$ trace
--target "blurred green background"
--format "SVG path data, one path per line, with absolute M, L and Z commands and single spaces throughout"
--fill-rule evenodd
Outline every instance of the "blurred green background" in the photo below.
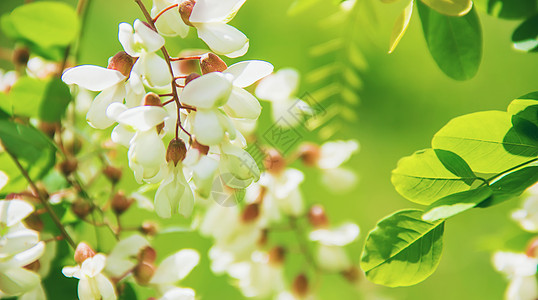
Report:
M 390 174 L 399 159 L 423 148 L 427 148 L 434 133 L 453 117 L 481 110 L 505 110 L 511 99 L 538 89 L 538 61 L 535 55 L 518 52 L 510 45 L 510 37 L 518 22 L 499 20 L 479 11 L 483 31 L 484 47 L 482 63 L 476 77 L 466 82 L 453 81 L 440 71 L 427 51 L 418 16 L 415 12 L 407 33 L 394 53 L 387 55 L 389 35 L 394 21 L 406 3 L 400 2 L 390 5 L 372 1 L 377 22 L 366 26 L 361 26 L 371 21 L 357 22 L 345 22 L 336 26 L 326 26 L 323 22 L 335 8 L 328 0 L 323 1 L 293 16 L 286 14 L 291 0 L 248 0 L 231 23 L 250 37 L 250 51 L 240 60 L 259 59 L 270 61 L 276 68 L 293 67 L 299 70 L 304 77 L 311 71 L 342 56 L 336 53 L 319 59 L 309 55 L 310 49 L 337 36 L 353 35 L 367 62 L 369 68 L 359 73 L 364 85 L 359 94 L 361 102 L 354 110 L 358 120 L 338 132 L 333 138 L 357 138 L 361 145 L 361 150 L 348 165 L 360 175 L 360 181 L 355 190 L 347 194 L 334 196 L 319 185 L 319 173 L 308 170 L 303 192 L 308 203 L 319 202 L 326 206 L 329 216 L 333 223 L 349 220 L 358 223 L 361 229 L 361 239 L 349 248 L 354 261 L 358 263 L 365 236 L 381 218 L 399 209 L 417 206 L 397 194 L 390 182 Z M 321 299 L 502 299 L 507 282 L 491 266 L 492 251 L 503 248 L 507 241 L 516 239 L 522 233 L 509 217 L 509 213 L 520 203 L 513 201 L 483 210 L 473 210 L 451 219 L 445 229 L 445 247 L 441 263 L 437 271 L 426 281 L 413 287 L 399 288 L 386 288 L 368 283 L 364 277 L 359 288 L 351 287 L 338 275 L 324 276 L 321 289 Z M 80 48 L 80 64 L 106 65 L 107 59 L 122 48 L 116 37 L 119 22 L 131 22 L 142 16 L 134 2 L 129 0 L 91 0 Z M 158 236 L 155 241 L 161 259 L 178 248 L 191 247 L 201 251 L 202 262 L 181 285 L 194 288 L 201 299 L 242 299 L 241 293 L 228 284 L 228 277 L 212 275 L 206 253 L 212 242 L 192 233 L 176 233 Z M 204 47 L 192 30 L 188 39 L 168 39 L 168 46 L 174 54 L 185 48 Z M 1 0 L 0 13 L 6 13 L 23 2 L 22 0 Z M 320 86 L 302 80 L 298 95 L 313 91 Z M 74 286 L 58 287 L 57 299 L 62 299 L 66 290 L 74 293 Z M 270 127 L 270 119 L 264 118 L 259 130 Z M 3 46 L 10 47 L 3 35 L 0 42 Z M 9 68 L 9 64 L 2 62 L 2 67 Z M 75 0 L 66 2 L 75 5 Z M 365 18 L 360 14 L 355 18 Z

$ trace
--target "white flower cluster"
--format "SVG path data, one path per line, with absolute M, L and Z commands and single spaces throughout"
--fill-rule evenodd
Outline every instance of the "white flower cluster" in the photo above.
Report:
M 244 55 L 248 48 L 248 40 L 240 31 L 227 24 L 246 0 L 193 0 L 178 1 L 154 0 L 151 24 L 136 20 L 133 26 L 124 22 L 119 25 L 118 38 L 124 50 L 110 59 L 107 68 L 89 65 L 82 65 L 66 70 L 62 77 L 64 82 L 77 85 L 87 90 L 99 92 L 91 104 L 86 117 L 90 125 L 99 129 L 105 129 L 116 123 L 111 135 L 111 140 L 129 148 L 128 154 L 129 164 L 138 182 L 160 183 L 155 198 L 155 211 L 161 217 L 168 218 L 177 212 L 187 217 L 193 212 L 195 194 L 205 199 L 209 196 L 212 184 L 219 172 L 224 173 L 243 188 L 259 178 L 259 170 L 244 166 L 256 166 L 254 160 L 244 149 L 247 143 L 234 124 L 256 121 L 262 109 L 257 99 L 244 89 L 272 73 L 273 67 L 269 62 L 255 60 L 239 62 L 228 67 L 215 53 L 208 53 L 195 56 L 174 58 L 168 57 L 163 36 L 186 36 L 189 26 L 197 28 L 198 35 L 216 53 L 234 57 Z M 194 72 L 185 75 L 176 69 L 175 63 L 190 60 L 199 60 L 201 74 Z M 162 49 L 164 59 L 156 53 Z M 162 102 L 161 97 L 173 98 Z

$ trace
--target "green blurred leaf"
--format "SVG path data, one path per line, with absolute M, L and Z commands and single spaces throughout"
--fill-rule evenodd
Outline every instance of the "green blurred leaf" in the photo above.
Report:
M 531 158 L 538 156 L 538 141 L 524 131 L 530 129 L 528 123 L 522 123 L 520 118 L 501 111 L 484 111 L 461 116 L 453 119 L 439 131 L 435 135 L 432 141 L 433 148 L 448 150 L 454 152 L 466 161 L 475 173 L 500 173 L 527 161 Z M 512 122 L 519 123 L 518 128 L 514 128 Z
M 538 15 L 533 15 L 535 16 L 530 17 L 518 26 L 512 35 L 512 41 L 516 49 L 529 52 L 534 52 L 538 50 Z
M 492 191 L 487 185 L 475 189 L 454 194 L 445 197 L 432 204 L 422 218 L 427 221 L 435 221 L 449 218 L 474 207 L 492 195 Z
M 487 4 L 487 12 L 491 15 L 499 18 L 508 19 L 518 19 L 527 17 L 536 13 L 537 11 L 537 0 L 489 0 Z
M 4 118 L 7 117 L 12 114 L 13 108 L 12 109 L 12 104 L 10 99 L 6 94 L 2 93 L 0 93 L 0 118 Z
M 39 112 L 39 116 L 41 120 L 49 122 L 56 122 L 60 121 L 63 116 L 68 105 L 72 98 L 70 92 L 69 88 L 61 79 L 57 78 L 53 78 L 47 85 L 46 90 L 44 94 L 44 99 L 40 105 Z
M 395 22 L 391 36 L 389 49 L 388 53 L 392 53 L 395 49 L 404 35 L 408 27 L 413 12 L 414 0 L 411 0 L 410 2 L 404 9 Z
M 451 152 L 440 150 L 426 149 L 416 152 L 410 156 L 402 158 L 398 163 L 397 169 L 393 170 L 391 180 L 397 191 L 403 196 L 409 200 L 416 203 L 428 205 L 448 195 L 464 191 L 469 190 L 474 182 L 479 179 L 472 171 L 463 159 Z
M 14 29 L 20 37 L 32 42 L 43 48 L 48 48 L 54 46 L 66 46 L 72 42 L 77 35 L 79 28 L 79 22 L 78 17 L 74 9 L 70 6 L 63 3 L 42 1 L 44 2 L 35 2 L 18 7 L 11 12 L 10 16 L 10 20 Z
M 418 0 L 417 5 L 419 14 L 422 24 L 424 35 L 430 52 L 436 63 L 445 74 L 454 79 L 459 80 L 466 80 L 474 77 L 478 70 L 480 64 L 482 53 L 482 34 L 479 19 L 474 8 L 464 16 L 460 17 L 447 16 L 439 13 Z
M 442 251 L 443 243 L 442 238 L 444 230 L 444 221 L 430 222 L 422 220 L 422 210 L 403 210 L 387 217 L 380 221 L 375 228 L 368 234 L 361 260 L 361 266 L 370 281 L 390 287 L 414 285 L 424 280 L 433 273 L 438 266 Z
M 39 108 L 44 97 L 47 86 L 47 82 L 40 79 L 29 77 L 22 77 L 14 84 L 9 94 L 10 99 L 13 105 L 13 113 L 17 115 L 22 115 L 32 117 L 38 117 L 39 113 Z
M 510 103 L 507 110 L 511 115 L 516 115 L 521 118 L 525 119 L 537 125 L 538 125 L 538 92 L 533 92 L 520 97 Z

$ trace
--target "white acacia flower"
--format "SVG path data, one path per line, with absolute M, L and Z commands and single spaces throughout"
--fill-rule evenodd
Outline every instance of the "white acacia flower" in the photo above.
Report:
M 178 212 L 185 217 L 189 217 L 192 213 L 194 206 L 194 196 L 190 186 L 187 182 L 183 170 L 183 164 L 180 162 L 176 165 L 173 161 L 169 161 L 167 167 L 167 172 L 164 176 L 164 180 L 160 185 L 155 195 L 155 210 L 158 216 L 164 218 L 170 218 L 174 214 Z
M 194 290 L 189 288 L 185 288 L 173 287 L 166 291 L 159 299 L 160 300 L 195 300 L 195 292 Z
M 8 71 L 6 72 L 2 70 L 0 70 L 0 92 L 2 92 L 7 93 L 15 83 L 17 80 L 17 76 L 15 71 Z
M 134 29 L 129 23 L 120 23 L 118 37 L 120 42 L 127 53 L 133 57 L 138 57 L 133 69 L 144 77 L 149 85 L 155 87 L 164 86 L 170 84 L 172 78 L 168 71 L 168 67 L 164 59 L 156 54 L 159 49 L 164 46 L 165 42 L 164 38 L 155 31 L 146 25 L 141 21 L 137 19 L 134 23 Z
M 261 186 L 266 188 L 266 194 L 263 203 L 264 211 L 271 212 L 275 212 L 268 218 L 275 219 L 280 219 L 281 214 L 284 214 L 288 216 L 300 216 L 304 211 L 303 199 L 300 191 L 299 186 L 304 180 L 304 175 L 300 170 L 289 168 L 277 174 L 266 172 L 263 173 L 258 183 Z
M 86 259 L 81 263 L 83 264 L 72 267 L 64 267 L 61 272 L 67 277 L 73 277 L 79 279 L 78 290 L 78 296 L 80 300 L 110 300 L 117 299 L 116 291 L 112 282 L 101 272 L 104 270 L 106 263 L 106 256 L 102 254 L 97 254 L 94 256 Z
M 322 171 L 322 183 L 331 190 L 338 193 L 344 193 L 352 189 L 357 181 L 357 175 L 351 170 L 341 167 L 341 165 L 348 161 L 352 155 L 358 151 L 359 145 L 356 140 L 350 140 L 346 141 L 339 141 L 325 142 L 320 148 L 320 156 L 317 165 Z
M 224 179 L 229 187 L 241 189 L 248 187 L 253 181 L 257 181 L 260 177 L 260 171 L 254 158 L 246 151 L 240 147 L 225 140 L 220 146 L 220 173 L 223 174 Z
M 135 258 L 143 248 L 149 246 L 149 242 L 145 238 L 138 234 L 131 235 L 127 238 L 123 239 L 116 244 L 108 256 L 106 260 L 105 271 L 113 277 L 119 277 L 126 273 L 129 270 L 133 269 L 136 265 L 133 258 Z
M 332 229 L 323 228 L 312 231 L 309 236 L 310 240 L 318 242 L 319 244 L 315 255 L 316 261 L 321 268 L 330 272 L 337 272 L 347 270 L 353 265 L 343 247 L 354 241 L 358 236 L 360 231 L 358 225 L 351 223 L 346 223 L 336 228 Z
M 162 35 L 169 36 L 176 36 L 178 35 L 184 38 L 188 35 L 189 27 L 182 21 L 178 8 L 173 8 L 175 9 L 170 9 L 163 13 L 157 20 L 155 24 L 157 29 Z M 155 18 L 159 12 L 166 8 L 178 3 L 178 0 L 154 0 L 153 5 L 151 11 L 151 17 Z
M 309 105 L 295 96 L 299 82 L 299 73 L 294 69 L 288 68 L 284 68 L 264 78 L 258 85 L 255 92 L 257 97 L 271 102 L 273 119 L 274 119 L 280 127 L 292 127 L 297 126 L 303 117 L 312 113 Z
M 27 67 L 27 71 L 29 75 L 34 77 L 41 78 L 45 78 L 49 77 L 53 75 L 58 71 L 58 67 L 57 63 L 45 60 L 43 58 L 36 56 L 28 60 Z
M 528 189 L 527 195 L 524 199 L 523 206 L 521 209 L 516 211 L 512 213 L 512 218 L 519 223 L 522 228 L 527 231 L 532 232 L 538 232 L 538 189 L 537 191 L 538 184 Z
M 189 289 L 181 289 L 181 291 L 177 290 L 174 292 L 170 292 L 178 288 L 174 285 L 185 278 L 199 262 L 200 256 L 196 250 L 190 249 L 183 249 L 164 259 L 159 265 L 155 271 L 149 283 L 155 286 L 163 297 L 169 292 L 168 297 L 175 295 L 180 295 L 187 298 L 184 299 L 193 299 L 187 297 L 194 297 L 194 291 Z M 166 299 L 179 299 L 183 300 L 183 298 L 163 298 Z
M 33 206 L 21 200 L 0 200 L 0 231 L 2 234 L 0 237 L 0 292 L 12 296 L 19 295 L 30 292 L 38 287 L 40 283 L 40 276 L 36 273 L 26 269 L 24 267 L 40 258 L 43 254 L 45 250 L 45 244 L 39 241 L 39 235 L 36 231 L 28 229 L 23 225 L 22 220 L 26 218 L 34 210 Z
M 212 158 L 202 154 L 196 149 L 190 148 L 188 152 L 184 161 L 184 165 L 188 167 L 192 172 L 192 179 L 196 188 L 197 194 L 206 199 L 209 197 L 212 190 L 212 186 L 216 176 L 218 170 L 219 162 Z
M 242 56 L 248 51 L 249 45 L 249 40 L 243 33 L 234 27 L 227 24 L 235 15 L 246 0 L 197 0 L 188 19 L 190 24 L 197 29 L 198 35 L 209 47 L 213 51 L 218 54 L 222 54 L 232 58 Z
M 493 263 L 496 269 L 506 275 L 510 281 L 510 282 L 505 295 L 505 299 L 510 300 L 535 300 L 538 296 L 538 284 L 535 277 L 536 275 L 538 259 L 529 257 L 522 253 L 498 252 L 493 255 Z

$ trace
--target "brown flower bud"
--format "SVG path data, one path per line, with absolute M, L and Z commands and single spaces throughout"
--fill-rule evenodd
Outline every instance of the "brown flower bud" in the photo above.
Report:
M 146 221 L 141 225 L 140 230 L 143 234 L 145 234 L 149 236 L 154 236 L 157 234 L 158 230 L 158 226 L 155 222 L 151 221 Z
M 183 161 L 186 155 L 186 148 L 185 144 L 182 139 L 177 138 L 179 139 L 174 139 L 170 142 L 167 150 L 166 159 L 167 162 L 174 162 L 174 164 L 176 167 L 179 162 Z
M 180 74 L 190 74 L 198 71 L 198 62 L 194 59 L 182 59 L 184 60 L 180 60 L 172 62 L 175 71 L 176 71 Z M 202 54 L 206 53 L 206 50 L 184 50 L 186 51 L 181 51 L 178 56 L 179 57 L 187 57 L 198 56 Z
M 108 69 L 112 69 L 118 71 L 124 75 L 124 76 L 129 77 L 133 66 L 136 61 L 136 59 L 132 57 L 125 52 L 124 51 L 120 51 L 110 59 L 109 63 L 107 67 Z
M 359 280 L 360 274 L 360 272 L 358 268 L 354 266 L 353 266 L 346 270 L 341 272 L 341 275 L 351 283 L 355 283 Z
M 29 264 L 24 266 L 23 268 L 34 272 L 38 272 L 40 268 L 40 261 L 38 260 L 35 261 Z
M 150 92 L 146 94 L 143 101 L 143 105 L 148 106 L 158 106 L 162 107 L 162 103 L 160 97 L 156 94 L 152 92 Z
M 44 229 L 44 224 L 40 217 L 38 213 L 34 212 L 24 219 L 24 223 L 25 223 L 27 227 L 33 230 L 40 232 Z
M 245 223 L 249 223 L 255 221 L 259 217 L 260 213 L 260 205 L 257 203 L 251 203 L 247 205 L 246 205 L 241 216 L 241 220 Z
M 144 262 L 141 262 L 134 268 L 133 273 L 135 279 L 138 284 L 142 285 L 146 285 L 149 283 L 155 272 L 155 268 L 152 264 Z
M 23 48 L 18 48 L 13 51 L 13 55 L 12 60 L 13 58 L 13 64 L 16 66 L 26 66 L 29 60 L 30 54 L 29 49 L 25 47 Z
M 267 229 L 263 229 L 261 233 L 261 235 L 258 241 L 258 246 L 262 247 L 266 245 L 268 240 L 269 230 Z
M 63 161 L 58 165 L 59 169 L 64 176 L 68 176 L 72 174 L 75 170 L 76 171 L 78 164 L 77 160 L 73 158 L 69 158 Z
M 122 176 L 122 170 L 118 168 L 109 165 L 104 168 L 103 173 L 113 184 L 117 184 L 120 180 Z
M 185 86 L 193 80 L 202 76 L 197 73 L 190 73 L 185 79 Z
M 217 55 L 213 53 L 209 52 L 201 56 L 200 61 L 200 65 L 202 73 L 203 74 L 207 74 L 213 72 L 222 72 L 226 70 L 227 66 L 225 62 Z
M 54 137 L 55 133 L 59 127 L 60 126 L 59 123 L 54 122 L 50 122 L 40 121 L 38 124 L 38 128 L 49 137 L 52 138 Z
M 149 246 L 146 247 L 140 251 L 139 256 L 138 258 L 140 262 L 143 262 L 151 264 L 155 262 L 157 254 L 155 249 Z
M 314 167 L 316 166 L 321 154 L 320 147 L 317 145 L 310 143 L 306 143 L 301 146 L 299 150 L 299 156 L 305 165 L 310 167 Z
M 538 257 L 538 238 L 533 238 L 528 244 L 526 250 L 526 254 L 528 257 L 532 257 L 534 258 Z
M 76 200 L 71 204 L 71 209 L 73 213 L 77 216 L 82 219 L 84 219 L 92 212 L 93 208 L 90 203 L 80 198 Z
M 273 264 L 274 265 L 280 265 L 284 263 L 286 251 L 284 247 L 278 246 L 274 247 L 269 251 L 269 263 Z
M 184 0 L 179 6 L 179 12 L 184 23 L 189 26 L 194 27 L 190 21 L 189 19 L 192 13 L 192 11 L 196 2 L 195 0 Z
M 206 155 L 208 154 L 210 147 L 199 143 L 195 138 L 191 145 L 191 147 L 199 151 L 201 154 Z
M 280 174 L 286 167 L 286 161 L 278 151 L 274 149 L 269 149 L 271 150 L 267 151 L 267 155 L 264 160 L 264 165 L 267 171 L 273 174 Z
M 112 199 L 111 203 L 111 207 L 114 212 L 118 215 L 120 215 L 123 213 L 131 206 L 134 201 L 134 199 L 126 197 L 123 191 L 118 191 L 114 196 Z
M 302 298 L 306 296 L 308 292 L 308 279 L 305 274 L 301 273 L 302 274 L 297 275 L 294 280 L 292 286 L 292 290 L 295 295 Z
M 327 227 L 329 225 L 329 221 L 327 217 L 324 209 L 323 206 L 319 205 L 313 205 L 308 212 L 308 219 L 310 224 L 315 228 Z
M 77 245 L 75 252 L 74 257 L 76 263 L 81 264 L 87 259 L 92 257 L 96 255 L 95 251 L 87 244 L 83 242 L 82 242 Z

